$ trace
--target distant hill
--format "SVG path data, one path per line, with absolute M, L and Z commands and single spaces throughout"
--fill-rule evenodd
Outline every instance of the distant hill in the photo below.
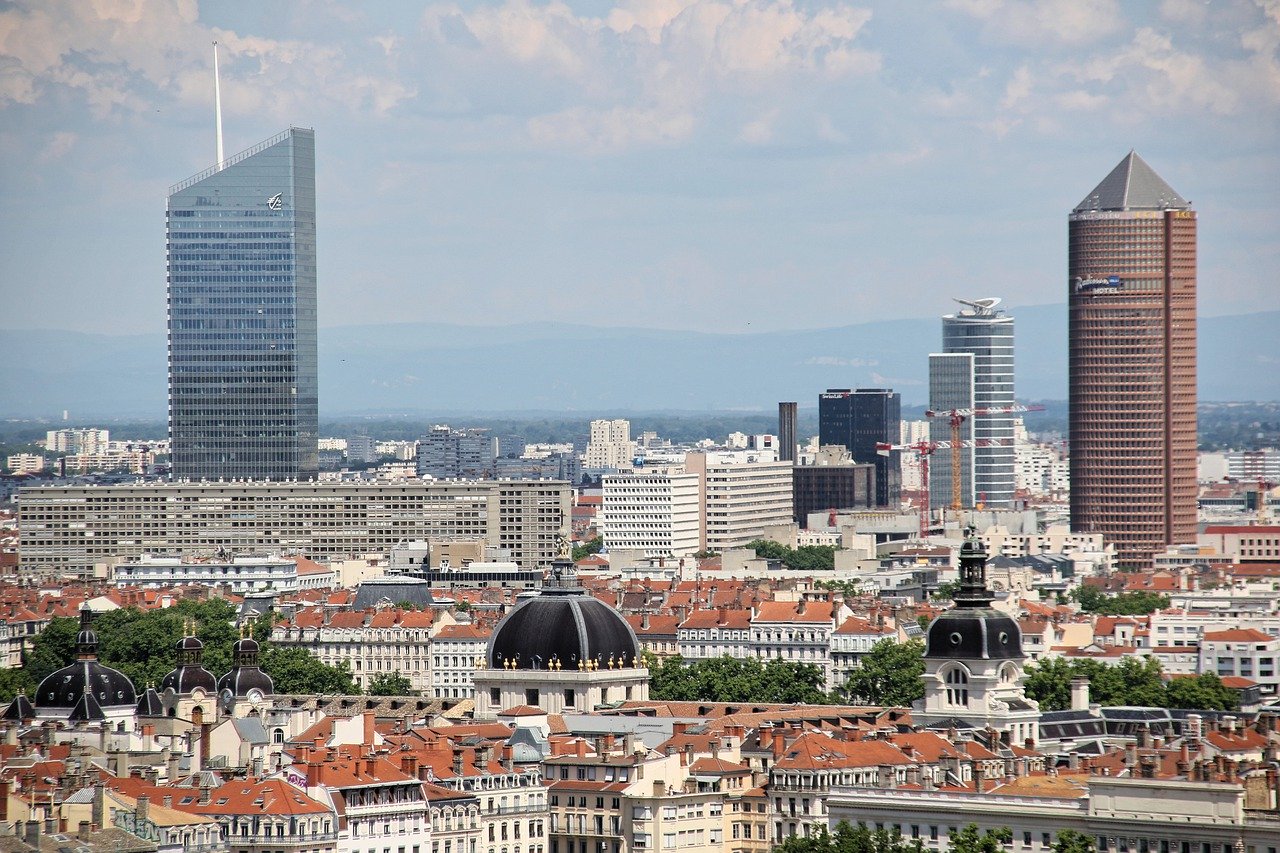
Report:
M 893 387 L 908 404 L 924 404 L 927 396 L 927 355 L 940 347 L 940 321 L 933 317 L 774 333 L 724 334 L 553 324 L 473 327 L 439 324 L 399 324 L 326 328 L 320 331 L 321 415 L 425 411 L 769 410 L 780 400 L 797 400 L 809 408 L 826 387 Z M 74 417 L 165 417 L 166 357 L 164 335 L 118 336 L 57 331 L 21 330 L 0 333 L 5 343 L 5 369 L 0 375 L 0 412 L 8 417 L 53 416 L 70 409 Z M 1200 395 L 1203 400 L 1280 400 L 1280 346 L 1273 331 L 1280 325 L 1280 311 L 1200 319 Z M 1066 399 L 1066 308 L 1060 305 L 1010 309 L 1016 318 L 1018 398 L 1027 400 Z

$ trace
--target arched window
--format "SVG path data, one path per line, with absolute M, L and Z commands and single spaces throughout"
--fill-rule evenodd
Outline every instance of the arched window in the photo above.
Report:
M 953 706 L 968 707 L 968 673 L 962 668 L 957 666 L 948 670 L 945 675 L 946 693 L 946 703 Z
M 1011 663 L 1005 665 L 1000 671 L 1000 680 L 1002 684 L 1007 684 L 1014 683 L 1018 677 L 1018 671 L 1017 666 Z

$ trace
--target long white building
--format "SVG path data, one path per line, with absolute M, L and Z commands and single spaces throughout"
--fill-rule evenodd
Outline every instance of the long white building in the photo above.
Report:
M 699 475 L 678 468 L 666 469 L 647 468 L 632 473 L 607 475 L 602 478 L 602 504 L 597 520 L 606 548 L 610 550 L 639 550 L 650 556 L 684 556 L 699 551 L 702 543 L 700 522 L 701 500 Z
M 766 528 L 793 523 L 794 504 L 792 462 L 778 462 L 775 451 L 704 452 L 686 455 L 685 469 L 698 476 L 703 497 L 703 548 L 717 552 L 745 545 L 764 536 Z
M 266 554 L 249 554 L 220 559 L 216 558 L 199 559 L 159 554 L 145 554 L 126 560 L 113 568 L 113 581 L 118 586 L 138 586 L 150 588 L 164 588 L 193 584 L 230 587 L 236 594 L 260 590 L 272 590 L 282 593 L 291 593 L 308 588 L 324 588 L 332 585 L 333 572 L 317 573 L 307 576 L 300 576 L 297 563 L 292 559 Z
M 20 490 L 18 518 L 22 569 L 50 573 L 89 573 L 96 563 L 158 551 L 180 555 L 208 553 L 218 550 L 300 552 L 316 560 L 390 551 L 399 541 L 483 539 L 493 547 L 506 549 L 514 561 L 525 567 L 546 567 L 557 553 L 557 536 L 569 523 L 571 487 L 563 481 L 499 481 L 431 482 L 406 480 L 389 482 L 213 482 L 141 483 L 111 486 L 43 486 Z

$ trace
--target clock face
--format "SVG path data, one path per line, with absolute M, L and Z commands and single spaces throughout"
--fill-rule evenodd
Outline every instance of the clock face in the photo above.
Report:
M 281 210 L 283 205 L 282 193 L 278 193 L 268 198 L 267 203 L 270 210 Z
M 252 688 L 247 695 L 247 699 L 252 703 L 260 702 L 263 698 L 262 692 L 256 688 Z

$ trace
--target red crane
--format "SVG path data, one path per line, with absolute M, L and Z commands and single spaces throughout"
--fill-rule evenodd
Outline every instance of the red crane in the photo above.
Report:
M 1013 405 L 1013 406 L 979 408 L 964 408 L 939 411 L 929 410 L 925 413 L 927 417 L 948 417 L 951 433 L 951 440 L 949 444 L 951 451 L 951 467 L 952 509 L 958 511 L 963 508 L 961 485 L 961 446 L 984 446 L 1011 443 L 1004 440 L 988 440 L 988 445 L 970 445 L 961 441 L 961 427 L 970 417 L 1044 410 L 1043 406 L 1031 406 Z
M 953 449 L 953 441 L 921 441 L 909 444 L 876 443 L 877 454 L 886 456 L 895 451 L 903 451 L 912 452 L 919 456 L 920 463 L 922 499 L 920 507 L 920 523 L 919 534 L 923 538 L 928 536 L 930 518 L 929 457 L 937 450 Z M 981 439 L 959 441 L 959 447 L 976 447 L 999 446 L 1013 444 L 1011 439 Z

